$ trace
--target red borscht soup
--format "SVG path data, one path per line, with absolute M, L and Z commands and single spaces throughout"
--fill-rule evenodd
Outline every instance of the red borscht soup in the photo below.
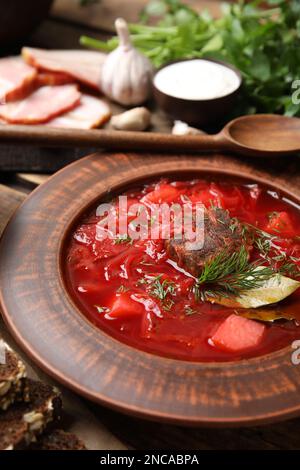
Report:
M 119 197 L 113 197 L 105 214 L 99 214 L 96 208 L 84 215 L 68 241 L 64 263 L 66 283 L 71 296 L 85 316 L 95 325 L 118 340 L 145 351 L 172 358 L 193 361 L 229 361 L 250 358 L 272 352 L 291 345 L 293 341 L 300 338 L 300 289 L 294 288 L 292 293 L 279 302 L 253 308 L 241 308 L 241 304 L 231 305 L 233 301 L 247 290 L 257 287 L 274 275 L 280 275 L 300 281 L 300 212 L 297 206 L 276 192 L 257 185 L 203 180 L 177 181 L 161 179 L 127 191 L 121 195 L 127 197 L 126 211 L 120 214 Z M 102 234 L 111 230 L 106 226 L 108 214 L 114 217 L 117 229 L 125 216 L 129 227 L 137 232 L 136 219 L 139 214 L 134 208 L 140 204 L 146 207 L 149 227 L 155 223 L 151 210 L 163 203 L 182 205 L 203 204 L 204 225 L 202 249 L 190 251 L 185 240 L 175 240 L 173 226 L 168 240 L 161 235 L 135 239 L 128 234 L 100 237 L 97 227 L 101 226 Z M 259 272 L 258 286 L 255 279 Z

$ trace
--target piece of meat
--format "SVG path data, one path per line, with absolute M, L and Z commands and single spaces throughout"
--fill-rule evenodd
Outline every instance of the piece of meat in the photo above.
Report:
M 55 72 L 39 72 L 36 77 L 35 81 L 36 85 L 36 87 L 47 86 L 54 86 L 68 84 L 74 83 L 74 78 L 69 75 L 65 73 Z
M 226 210 L 219 208 L 211 208 L 204 211 L 204 236 L 202 249 L 196 250 L 187 249 L 187 242 L 184 238 L 181 240 L 171 239 L 166 241 L 166 248 L 168 256 L 178 264 L 178 266 L 189 272 L 196 277 L 199 276 L 205 264 L 209 262 L 218 255 L 225 250 L 229 256 L 240 249 L 244 242 L 242 235 L 241 225 L 236 222 L 233 231 L 232 226 L 232 220 Z
M 262 339 L 266 329 L 265 325 L 256 321 L 244 318 L 234 314 L 232 314 L 223 321 L 211 338 L 211 341 L 214 346 L 229 352 L 241 352 L 254 347 L 258 346 Z
M 36 78 L 37 74 L 37 70 L 24 62 L 21 57 L 9 57 L 0 59 L 0 103 L 18 99 L 24 96 L 30 89 Z
M 46 125 L 52 127 L 68 128 L 87 129 L 95 128 L 100 126 L 109 119 L 111 114 L 109 106 L 102 100 L 85 94 L 82 94 L 79 105 L 72 110 L 49 121 Z
M 101 89 L 101 71 L 106 55 L 100 52 L 93 51 L 71 50 L 48 50 L 25 47 L 22 50 L 22 55 L 27 64 L 29 64 L 41 70 L 65 73 L 71 76 L 76 80 L 84 84 L 97 90 Z
M 63 85 L 59 86 L 47 86 L 39 88 L 26 98 L 22 100 L 0 105 L 0 118 L 1 118 L 10 123 L 29 124 L 37 124 L 46 122 L 55 117 L 73 108 L 79 103 L 81 94 L 78 90 L 76 85 Z

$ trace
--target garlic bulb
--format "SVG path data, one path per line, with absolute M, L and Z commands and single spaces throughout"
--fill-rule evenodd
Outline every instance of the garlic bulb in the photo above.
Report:
M 151 89 L 152 66 L 149 60 L 134 48 L 131 42 L 127 24 L 124 19 L 118 18 L 115 23 L 116 28 L 119 38 L 119 46 L 112 52 L 108 55 L 103 65 L 102 72 L 102 76 L 101 89 L 106 96 L 118 103 L 127 106 L 141 104 L 149 98 Z

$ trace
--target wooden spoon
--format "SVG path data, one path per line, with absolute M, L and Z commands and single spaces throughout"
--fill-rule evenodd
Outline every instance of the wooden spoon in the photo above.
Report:
M 300 119 L 277 115 L 267 114 L 259 114 L 240 117 L 228 123 L 221 132 L 215 135 L 198 135 L 178 136 L 156 133 L 103 130 L 82 130 L 55 128 L 43 126 L 24 126 L 6 125 L 0 126 L 0 143 L 32 144 L 46 146 L 56 146 L 89 147 L 128 150 L 147 150 L 195 152 L 226 152 L 255 157 L 270 157 L 300 153 Z

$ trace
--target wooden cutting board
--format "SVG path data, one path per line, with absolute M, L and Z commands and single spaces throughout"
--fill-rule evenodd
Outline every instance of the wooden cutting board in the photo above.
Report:
M 0 171 L 11 172 L 37 172 L 52 173 L 65 166 L 75 160 L 97 150 L 93 148 L 87 148 L 83 149 L 77 148 L 60 148 L 34 147 L 30 145 L 7 145 L 0 142 Z M 161 111 L 155 108 L 154 104 L 148 108 L 151 110 L 151 132 L 171 133 L 172 121 Z M 109 103 L 113 115 L 124 112 L 125 108 L 115 103 Z M 107 123 L 104 128 L 111 129 L 111 125 Z M 76 135 L 76 129 L 70 131 Z M 26 126 L 29 128 L 35 126 Z

